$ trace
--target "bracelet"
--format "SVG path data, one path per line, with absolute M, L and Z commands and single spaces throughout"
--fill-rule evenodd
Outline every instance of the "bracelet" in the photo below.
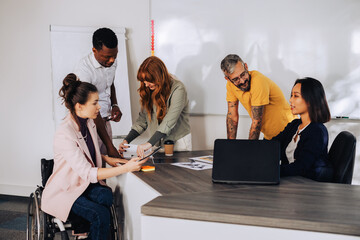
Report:
M 118 104 L 114 104 L 110 107 L 116 107 L 114 106 L 119 107 Z

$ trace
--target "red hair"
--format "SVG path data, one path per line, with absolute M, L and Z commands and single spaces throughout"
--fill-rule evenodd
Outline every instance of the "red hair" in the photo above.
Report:
M 140 97 L 140 102 L 142 109 L 146 109 L 151 122 L 151 115 L 153 111 L 153 105 L 155 105 L 157 110 L 156 113 L 157 119 L 160 123 L 162 121 L 166 114 L 167 107 L 166 102 L 170 94 L 171 88 L 171 77 L 167 70 L 165 65 L 158 57 L 152 56 L 144 60 L 144 61 L 139 68 L 137 75 L 137 78 L 140 83 L 140 87 L 138 90 Z M 150 90 L 147 86 L 146 88 L 144 81 L 156 84 L 156 88 L 154 90 Z

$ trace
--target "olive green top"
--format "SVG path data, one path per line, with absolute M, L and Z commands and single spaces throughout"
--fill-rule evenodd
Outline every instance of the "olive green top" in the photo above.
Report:
M 152 137 L 157 131 L 163 134 L 157 134 L 160 138 L 163 136 L 164 141 L 169 140 L 176 141 L 190 133 L 189 116 L 189 101 L 187 97 L 187 92 L 184 84 L 180 81 L 173 78 L 171 80 L 171 91 L 168 99 L 166 103 L 167 105 L 167 111 L 163 120 L 159 125 L 156 115 L 156 107 L 157 106 L 153 105 L 153 111 L 151 115 L 151 121 L 150 121 L 146 110 L 144 109 L 140 112 L 138 117 L 135 123 L 133 124 L 132 129 L 136 131 L 140 136 L 149 126 L 150 134 Z M 134 139 L 129 139 L 129 142 Z M 155 139 L 158 141 L 161 139 Z

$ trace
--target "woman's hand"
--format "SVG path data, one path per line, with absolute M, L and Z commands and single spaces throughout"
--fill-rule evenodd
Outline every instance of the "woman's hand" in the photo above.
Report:
M 129 143 L 125 140 L 123 140 L 122 143 L 120 143 L 118 151 L 122 156 L 122 153 L 126 151 L 127 148 L 129 148 L 129 146 L 124 145 Z
M 119 158 L 115 158 L 104 155 L 102 155 L 103 160 L 107 161 L 105 162 L 107 163 L 111 166 L 114 167 L 118 166 L 121 163 L 127 163 L 128 161 L 124 159 Z
M 145 157 L 144 156 L 144 152 L 152 147 L 152 146 L 148 141 L 147 143 L 143 143 L 145 144 L 138 145 L 137 150 L 137 156 L 141 158 Z
M 128 172 L 138 171 L 140 170 L 142 165 L 149 159 L 147 158 L 143 160 L 140 161 L 138 160 L 142 158 L 132 158 L 132 159 L 128 161 L 125 165 L 122 166 L 127 168 Z
M 121 174 L 134 171 L 139 171 L 141 168 L 142 164 L 143 164 L 149 159 L 147 158 L 143 160 L 139 161 L 140 158 L 134 158 L 130 160 L 129 161 L 124 159 L 118 158 L 113 158 L 103 155 L 102 154 L 102 159 L 104 160 L 111 165 L 113 166 L 114 163 L 116 167 L 108 168 L 103 168 L 99 167 L 97 173 L 97 180 L 101 180 L 109 178 L 120 175 Z M 116 165 L 120 163 L 124 163 L 124 165 Z

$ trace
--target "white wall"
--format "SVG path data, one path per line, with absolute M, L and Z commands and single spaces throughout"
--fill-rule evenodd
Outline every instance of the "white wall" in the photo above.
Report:
M 136 75 L 137 68 L 150 52 L 149 21 L 149 0 L 109 0 L 105 1 L 85 0 L 72 1 L 68 0 L 16 0 L 1 0 L 0 5 L 0 79 L 1 83 L 0 94 L 0 106 L 2 111 L 0 129 L 0 194 L 4 194 L 28 196 L 41 181 L 40 176 L 40 158 L 52 158 L 52 142 L 55 129 L 52 117 L 52 95 L 50 40 L 49 25 L 90 26 L 123 26 L 127 28 L 127 40 L 130 89 L 130 94 L 132 106 L 132 118 L 136 119 L 139 110 Z M 226 137 L 225 116 L 192 116 L 190 120 L 192 128 L 194 150 L 207 149 L 212 149 L 214 139 Z M 247 138 L 250 123 L 249 117 L 241 117 L 241 126 L 238 131 L 238 137 Z M 350 126 L 354 131 L 358 131 L 356 136 L 360 139 L 359 127 Z
M 49 25 L 92 26 L 123 26 L 127 28 L 127 40 L 131 103 L 138 103 L 136 73 L 137 67 L 149 54 L 149 0 L 109 0 L 105 1 L 85 0 L 72 1 L 68 0 L 16 0 L 1 0 L 0 5 L 0 79 L 1 83 L 0 102 L 2 120 L 0 126 L 0 151 L 1 155 L 0 182 L 0 194 L 28 195 L 40 181 L 40 158 L 52 158 L 52 145 L 54 130 L 54 126 L 52 118 L 52 98 L 50 40 Z M 139 109 L 137 104 L 133 104 L 133 119 Z
M 151 16 L 155 22 L 155 44 L 156 54 L 166 62 L 168 69 L 183 80 L 188 89 L 188 95 L 191 100 L 190 108 L 192 113 L 211 113 L 222 114 L 227 102 L 217 101 L 225 97 L 226 92 L 217 90 L 223 86 L 223 74 L 219 69 L 220 62 L 228 53 L 238 53 L 247 64 L 250 70 L 258 70 L 276 82 L 281 89 L 288 95 L 295 79 L 300 77 L 311 76 L 322 82 L 328 95 L 329 106 L 333 114 L 339 116 L 349 116 L 353 118 L 360 118 L 360 97 L 358 93 L 360 86 L 360 46 L 359 42 L 360 32 L 360 16 L 357 12 L 360 8 L 360 1 L 356 0 L 301 0 L 274 0 L 270 1 L 258 0 L 202 0 L 194 2 L 194 0 L 151 0 Z M 245 110 L 241 109 L 242 114 L 248 114 Z M 203 85 L 208 86 L 205 92 Z M 219 97 L 213 98 L 214 94 Z M 273 14 L 278 12 L 282 14 Z

